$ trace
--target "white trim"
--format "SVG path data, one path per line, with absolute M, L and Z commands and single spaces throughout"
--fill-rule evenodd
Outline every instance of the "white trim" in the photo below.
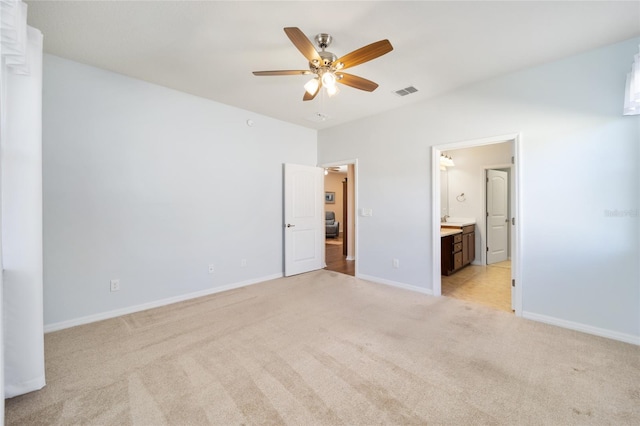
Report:
M 433 146 L 441 151 L 445 151 L 464 148 L 479 147 L 479 146 L 492 145 L 499 143 L 509 142 L 517 139 L 522 136 L 520 133 L 510 133 L 512 134 L 500 135 L 472 140 L 468 140 Z M 438 163 L 439 167 L 439 157 L 437 157 Z
M 380 284 L 382 284 L 403 289 L 420 293 L 427 295 L 433 295 L 432 291 L 428 289 L 412 285 L 394 281 L 381 278 L 373 276 L 365 275 L 356 275 L 357 278 Z
M 575 322 L 557 318 L 525 311 L 521 314 L 523 318 L 556 326 L 598 336 L 636 345 L 640 345 L 640 336 L 623 333 Z
M 441 239 L 440 235 L 441 211 L 442 213 L 440 192 L 441 190 L 441 180 L 440 161 L 441 151 L 438 146 L 432 146 L 432 163 L 431 167 L 432 171 L 432 189 L 431 193 L 432 209 L 432 294 L 435 296 L 441 296 Z
M 523 177 L 523 161 L 521 160 L 522 144 L 522 134 L 517 134 L 514 139 L 513 148 L 514 160 L 512 169 L 513 175 L 511 178 L 514 185 L 514 194 L 515 198 L 514 209 L 511 215 L 512 219 L 512 229 L 514 233 L 512 240 L 513 243 L 510 254 L 512 279 L 515 279 L 515 316 L 522 316 L 523 308 L 523 295 L 524 281 L 522 278 L 522 265 L 524 257 L 522 233 L 522 228 L 524 213 L 522 207 L 523 191 L 521 175 Z
M 151 309 L 218 293 L 268 281 L 284 277 L 282 273 L 274 274 L 258 278 L 230 284 L 218 287 L 176 296 L 168 298 L 105 312 L 50 324 L 44 325 L 44 332 L 48 333 L 72 327 L 91 323 Z
M 522 172 L 520 155 L 522 140 L 522 136 L 519 132 L 510 134 L 501 135 L 473 140 L 462 141 L 453 143 L 432 146 L 431 152 L 432 156 L 432 189 L 431 193 L 432 209 L 432 292 L 434 296 L 441 296 L 441 249 L 439 236 L 440 232 L 440 214 L 441 210 L 439 193 L 440 189 L 440 174 L 439 159 L 442 152 L 456 149 L 469 148 L 508 142 L 513 143 L 514 164 L 511 165 L 514 177 L 515 191 L 515 206 L 511 216 L 515 218 L 513 250 L 515 254 L 512 258 L 512 279 L 516 279 L 515 296 L 515 316 L 522 316 L 523 283 L 521 277 L 521 261 L 523 257 L 521 235 L 521 226 L 522 222 L 521 211 L 521 178 Z

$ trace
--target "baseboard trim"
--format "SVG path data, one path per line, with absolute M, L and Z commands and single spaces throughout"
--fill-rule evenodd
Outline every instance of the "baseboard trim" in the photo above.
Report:
M 423 288 L 416 286 L 399 282 L 394 281 L 372 276 L 362 274 L 358 274 L 357 277 L 358 278 L 377 283 L 395 287 L 404 289 L 428 295 L 433 295 L 432 290 Z
M 528 319 L 569 329 L 615 340 L 636 345 L 640 345 L 640 336 L 636 336 L 628 334 L 592 326 L 548 316 L 530 312 L 524 311 L 522 313 L 522 317 Z
M 213 288 L 195 292 L 180 295 L 168 298 L 136 305 L 114 310 L 82 317 L 44 325 L 44 332 L 47 333 L 104 320 L 168 305 L 184 301 L 214 294 L 247 286 L 283 277 L 283 273 L 279 273 L 270 275 Z

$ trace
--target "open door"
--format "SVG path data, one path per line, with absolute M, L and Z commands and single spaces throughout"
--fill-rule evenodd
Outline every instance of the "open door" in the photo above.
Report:
M 508 260 L 509 217 L 508 178 L 508 172 L 497 170 L 487 170 L 487 259 L 487 265 Z
M 324 256 L 324 173 L 323 168 L 291 164 L 284 164 L 284 173 L 284 276 L 290 276 L 323 268 Z

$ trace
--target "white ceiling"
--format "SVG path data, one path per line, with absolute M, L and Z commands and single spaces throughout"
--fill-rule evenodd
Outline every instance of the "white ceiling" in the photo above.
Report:
M 45 52 L 130 76 L 310 128 L 322 129 L 420 101 L 461 86 L 640 35 L 640 1 L 461 2 L 457 1 L 357 1 L 353 2 L 207 1 L 27 1 L 29 24 L 44 33 Z M 375 92 L 369 93 L 341 85 L 341 92 L 331 99 L 318 95 L 314 101 L 303 102 L 304 85 L 309 76 L 255 77 L 251 72 L 255 70 L 307 69 L 307 62 L 282 31 L 287 26 L 297 26 L 311 39 L 319 32 L 331 33 L 335 40 L 328 50 L 340 56 L 379 39 L 389 39 L 394 47 L 393 51 L 368 63 L 352 68 L 349 72 L 377 82 L 380 86 Z M 420 92 L 404 97 L 396 96 L 393 91 L 414 85 Z M 318 112 L 329 117 L 323 123 L 317 119 Z

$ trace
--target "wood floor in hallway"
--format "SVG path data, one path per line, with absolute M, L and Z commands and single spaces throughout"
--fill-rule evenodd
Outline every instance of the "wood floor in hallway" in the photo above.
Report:
M 325 246 L 325 258 L 327 266 L 324 269 L 345 274 L 348 275 L 355 276 L 355 261 L 351 260 L 346 260 L 346 256 L 343 255 L 343 243 L 342 236 L 335 238 L 327 238 Z
M 442 295 L 477 303 L 492 307 L 503 311 L 512 312 L 511 305 L 511 261 L 506 261 L 486 266 L 470 265 L 450 276 L 442 276 Z

